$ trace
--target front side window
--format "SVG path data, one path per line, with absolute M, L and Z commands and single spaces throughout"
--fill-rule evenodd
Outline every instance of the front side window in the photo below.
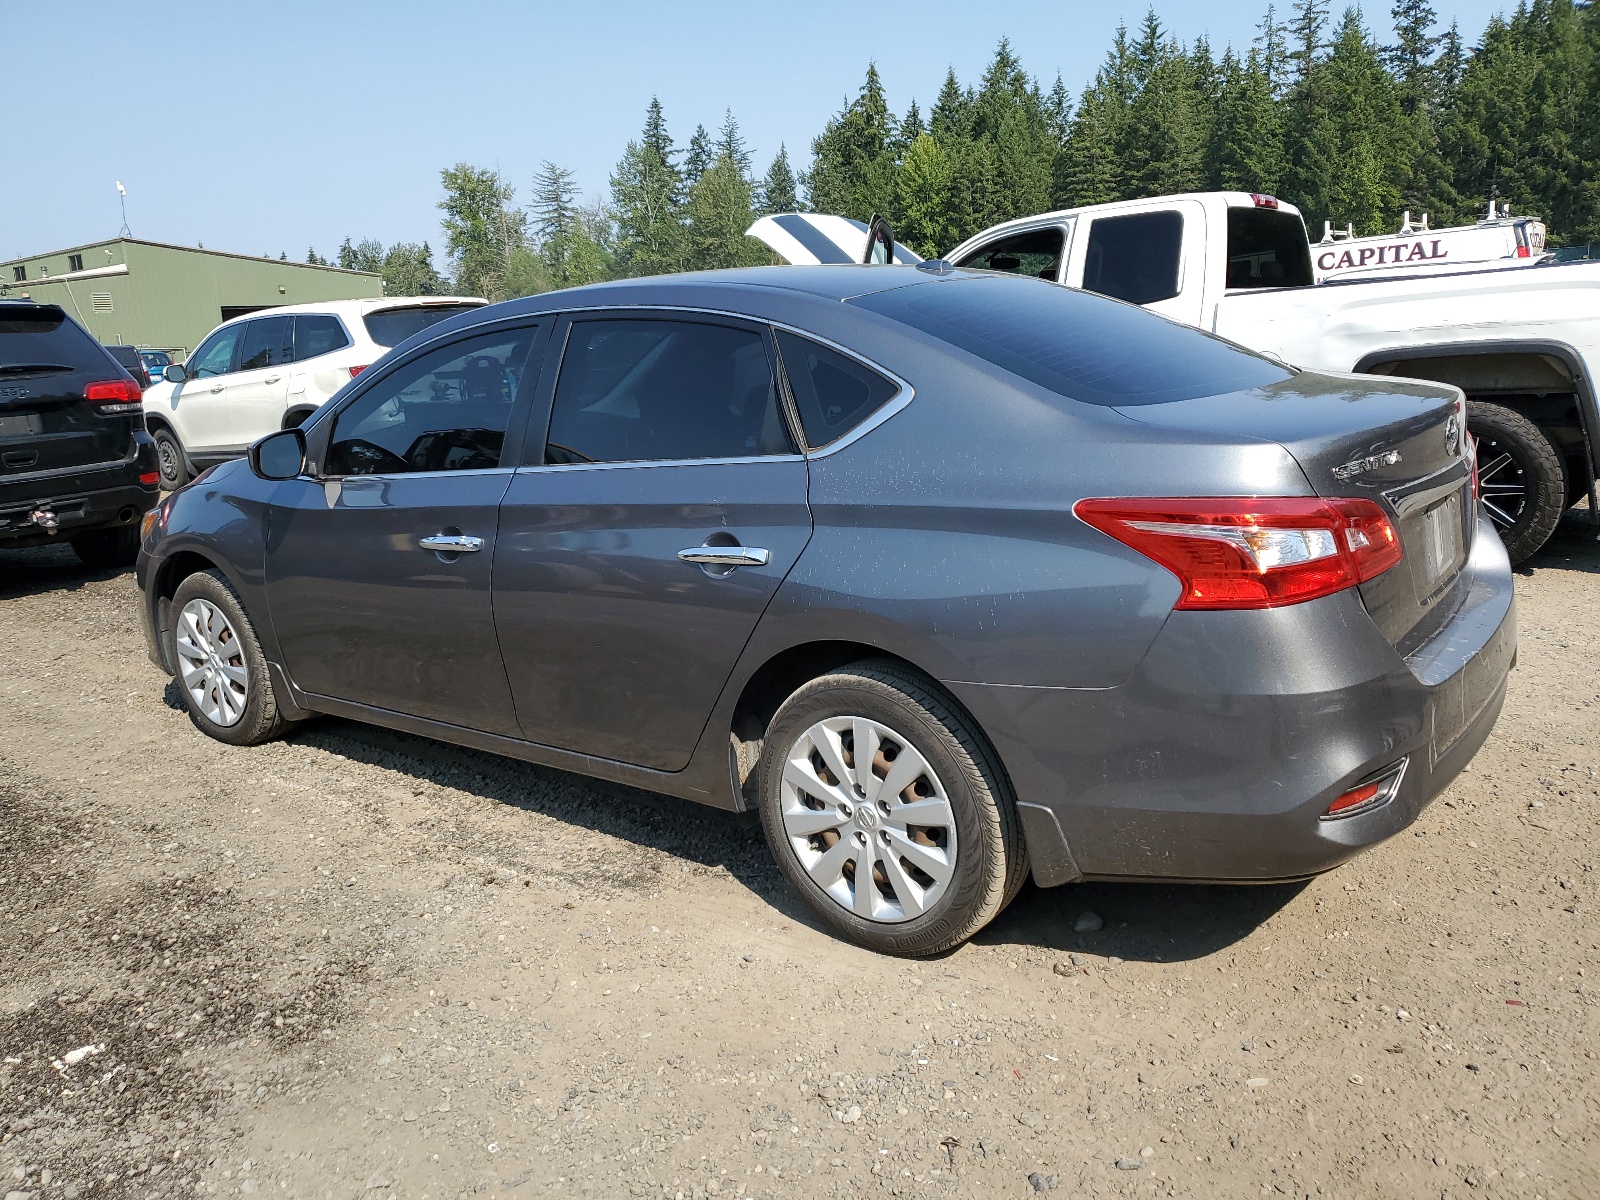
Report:
M 1032 276 L 1054 281 L 1058 278 L 1064 239 L 1061 229 L 1043 229 L 1017 234 L 987 245 L 961 262 L 960 266 Z
M 240 354 L 239 370 L 245 371 L 281 365 L 288 360 L 292 350 L 290 343 L 292 326 L 290 317 L 279 316 L 252 320 L 247 323 Z
M 232 371 L 235 352 L 245 327 L 243 322 L 224 327 L 216 332 L 202 344 L 188 364 L 188 376 L 195 379 L 212 377 L 224 375 Z
M 1226 288 L 1245 288 L 1311 286 L 1314 282 L 1310 250 L 1302 220 L 1296 215 L 1278 210 L 1230 207 L 1228 211 L 1227 271 Z
M 1084 290 L 1141 305 L 1176 297 L 1179 287 L 1184 215 L 1177 211 L 1166 210 L 1095 219 L 1089 230 L 1083 282 Z
M 544 460 L 546 464 L 739 458 L 796 452 L 779 407 L 774 379 L 762 336 L 745 328 L 676 320 L 627 319 L 577 321 L 571 327 L 555 397 Z
M 784 368 L 808 447 L 816 449 L 836 440 L 892 400 L 899 390 L 896 384 L 857 361 L 805 337 L 782 330 L 775 332 Z
M 528 372 L 538 368 L 530 359 L 537 326 L 493 333 L 443 347 L 406 364 L 375 383 L 337 415 L 323 473 L 331 475 L 375 475 L 497 468 L 515 399 Z
M 315 314 L 299 314 L 294 317 L 293 351 L 294 361 L 299 362 L 338 350 L 350 345 L 351 341 L 340 321 L 331 315 Z

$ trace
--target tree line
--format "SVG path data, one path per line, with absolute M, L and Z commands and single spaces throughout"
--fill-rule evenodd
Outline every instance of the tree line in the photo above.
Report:
M 499 299 L 612 278 L 762 263 L 772 255 L 743 232 L 760 214 L 808 209 L 855 217 L 888 216 L 902 242 L 931 257 L 999 221 L 1061 208 L 1184 191 L 1234 189 L 1279 195 L 1301 207 L 1314 240 L 1327 222 L 1360 235 L 1392 231 L 1406 208 L 1440 226 L 1481 216 L 1491 194 L 1518 213 L 1543 216 L 1554 244 L 1600 241 L 1600 5 L 1584 0 L 1522 0 L 1510 17 L 1493 17 L 1477 43 L 1467 47 L 1455 22 L 1442 29 L 1428 0 L 1395 0 L 1392 43 L 1380 43 L 1354 6 L 1332 20 L 1328 0 L 1293 0 L 1285 13 L 1269 3 L 1250 47 L 1215 52 L 1204 36 L 1187 45 L 1170 35 L 1152 8 L 1136 31 L 1119 28 L 1094 78 L 1074 97 L 1059 76 L 1045 89 L 1003 38 L 979 81 L 963 86 L 951 69 L 931 107 L 894 113 L 874 64 L 860 89 L 812 140 L 809 168 L 797 174 L 783 146 L 760 176 L 731 110 L 714 134 L 701 124 L 681 150 L 670 136 L 660 101 L 651 100 L 641 132 L 621 153 L 603 199 L 583 204 L 571 172 L 547 161 L 532 180 L 526 205 L 500 172 L 463 163 L 442 171 L 442 222 L 451 281 L 435 269 L 429 244 L 343 243 L 337 264 L 382 272 L 389 294 L 432 294 L 449 289 Z

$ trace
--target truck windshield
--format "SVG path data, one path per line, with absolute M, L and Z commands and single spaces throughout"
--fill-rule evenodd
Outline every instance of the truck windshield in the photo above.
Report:
M 1222 340 L 1135 307 L 1078 290 L 1022 279 L 968 276 L 862 295 L 849 302 L 892 319 L 948 343 L 1061 396 L 1094 405 L 1121 406 L 1163 403 L 1272 385 L 1292 377 L 1287 369 Z
M 1310 286 L 1314 281 L 1309 245 L 1302 220 L 1298 215 L 1273 209 L 1230 207 L 1228 211 L 1227 232 L 1228 267 L 1226 285 L 1230 289 Z

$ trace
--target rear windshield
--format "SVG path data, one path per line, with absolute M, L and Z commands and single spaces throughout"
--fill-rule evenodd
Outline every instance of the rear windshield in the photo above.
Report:
M 114 373 L 116 368 L 108 361 L 104 349 L 59 308 L 52 306 L 12 309 L 0 305 L 0 375 L 27 374 L 25 368 L 38 367 L 45 371 L 65 369 Z
M 387 309 L 366 315 L 363 319 L 369 335 L 376 344 L 388 348 L 398 345 L 413 335 L 446 318 L 479 307 L 474 305 L 432 305 L 410 308 Z
M 1298 216 L 1277 210 L 1233 207 L 1228 210 L 1228 270 L 1226 284 L 1227 288 L 1253 288 L 1309 286 L 1314 282 L 1310 251 L 1302 221 Z
M 994 365 L 1069 399 L 1105 406 L 1156 404 L 1265 386 L 1290 378 L 1290 371 L 1214 337 L 1131 306 L 1074 289 L 1021 279 L 965 278 L 910 286 L 863 296 L 849 301 L 947 342 Z

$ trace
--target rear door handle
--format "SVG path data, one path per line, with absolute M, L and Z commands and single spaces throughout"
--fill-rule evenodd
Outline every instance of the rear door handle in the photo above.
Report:
M 278 382 L 281 377 L 277 375 L 265 377 L 263 383 L 270 384 Z
M 460 553 L 477 552 L 483 548 L 483 539 L 474 536 L 438 534 L 420 538 L 420 546 L 429 551 L 445 553 Z
M 770 560 L 770 551 L 764 548 L 737 546 L 718 546 L 709 544 L 678 551 L 677 556 L 681 561 L 703 565 L 714 565 L 734 567 L 767 565 Z
M 210 389 L 210 393 L 215 394 L 220 393 L 225 390 L 226 384 L 215 384 Z

